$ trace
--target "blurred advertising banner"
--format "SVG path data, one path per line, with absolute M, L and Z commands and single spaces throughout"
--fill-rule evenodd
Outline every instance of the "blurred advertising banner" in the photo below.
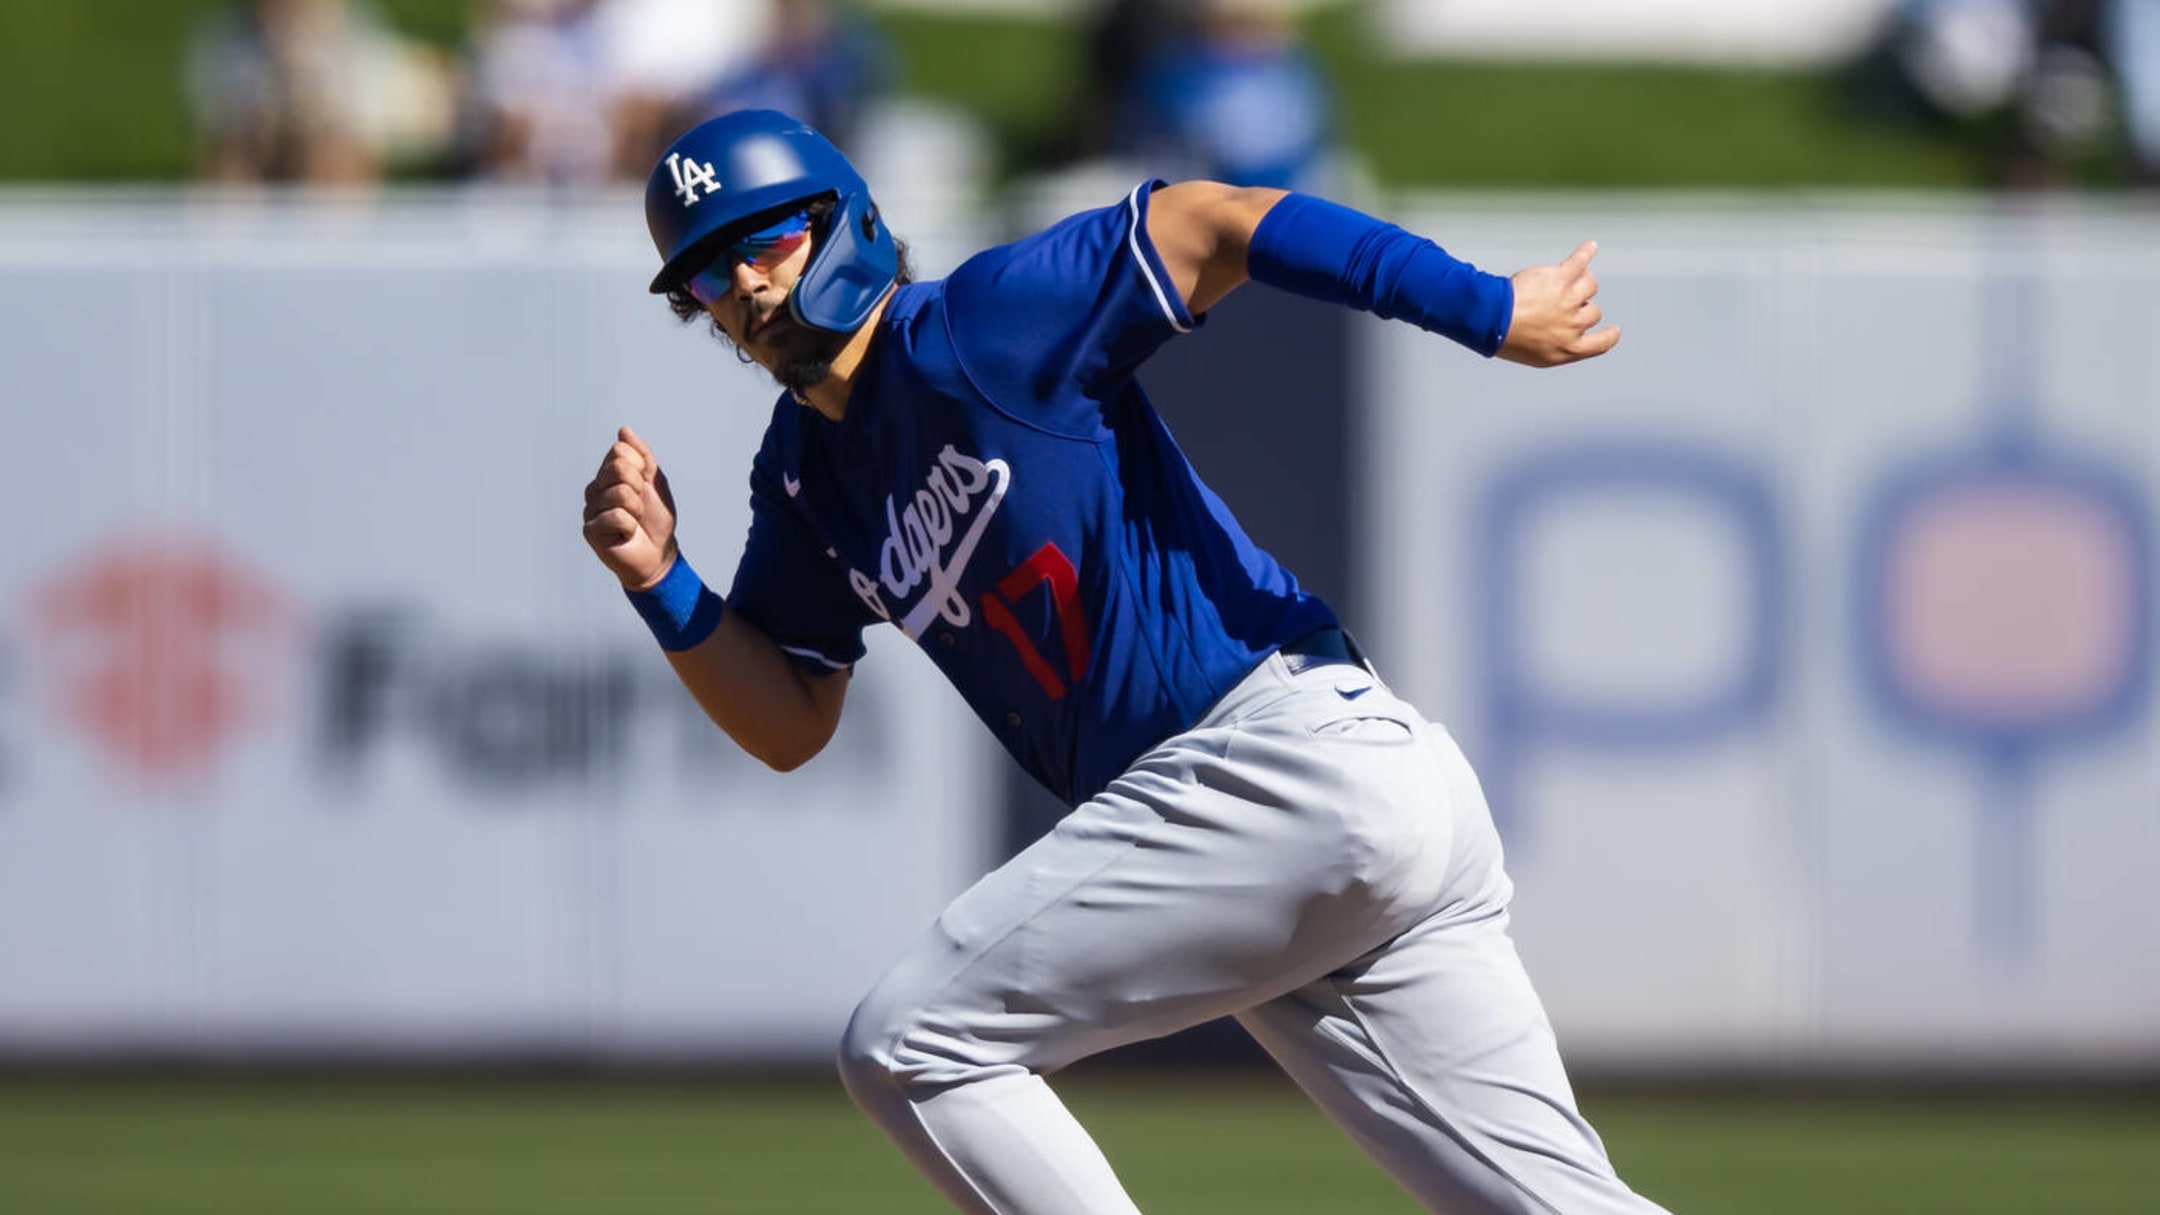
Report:
M 1890 15 L 1893 0 L 1597 0 L 1385 0 L 1380 12 L 1386 44 L 1394 54 L 1531 59 L 1620 59 L 1760 65 L 1791 65 L 1833 62 L 1856 52 Z
M 0 210 L 0 348 L 16 527 L 0 554 L 0 1052 L 234 1054 L 822 1056 L 876 975 L 987 862 L 993 768 L 964 705 L 902 638 L 873 635 L 839 735 L 824 755 L 787 777 L 766 771 L 706 723 L 579 534 L 582 490 L 622 422 L 636 425 L 671 469 L 687 553 L 724 587 L 747 528 L 747 469 L 776 390 L 644 292 L 650 257 L 633 198 L 586 208 L 457 201 L 330 206 L 72 200 Z
M 1668 203 L 1652 199 L 1416 212 L 1412 225 L 1490 268 L 1556 261 L 1586 235 L 1600 238 L 1601 303 L 1626 337 L 1601 363 L 1538 373 L 1474 360 L 1405 328 L 1371 326 L 1361 552 L 1384 670 L 1455 729 L 1485 780 L 1520 888 L 1518 936 L 1562 1034 L 1581 1057 L 1625 1065 L 2097 1071 L 2160 1062 L 2160 791 L 2151 685 L 2155 486 L 2160 483 L 2160 348 L 2151 335 L 2160 280 L 2160 218 L 2067 207 L 2014 211 L 1890 201 L 1873 210 Z
M 0 554 L 0 1054 L 818 1058 L 881 969 L 996 852 L 1007 771 L 957 697 L 900 637 L 876 630 L 833 747 L 796 774 L 770 774 L 706 725 L 578 534 L 582 489 L 619 423 L 635 424 L 669 465 L 691 558 L 724 581 L 744 535 L 747 465 L 773 390 L 644 292 L 651 259 L 632 197 L 543 205 L 469 193 L 341 205 L 67 196 L 0 204 L 0 408 L 8 425 L 15 526 Z M 1627 338 L 1598 364 L 1543 372 L 1475 360 L 1441 339 L 1363 319 L 1311 355 L 1351 342 L 1351 619 L 1386 676 L 1457 733 L 1487 785 L 1520 888 L 1517 935 L 1571 1054 L 1586 1066 L 1642 1070 L 2098 1071 L 2160 1062 L 2160 765 L 2151 688 L 2155 485 L 2160 483 L 2160 218 L 2089 208 L 2018 211 L 1896 199 L 1810 204 L 1643 197 L 1426 201 L 1388 212 L 1490 269 L 1552 261 L 1597 236 L 1603 305 Z M 997 220 L 885 201 L 936 273 Z M 1308 473 L 1324 444 L 1215 452 L 1202 471 L 1225 484 Z M 1191 347 L 1236 364 L 1286 340 L 1278 318 L 1224 314 Z M 1312 425 L 1337 425 L 1324 388 L 1303 384 L 1274 403 Z

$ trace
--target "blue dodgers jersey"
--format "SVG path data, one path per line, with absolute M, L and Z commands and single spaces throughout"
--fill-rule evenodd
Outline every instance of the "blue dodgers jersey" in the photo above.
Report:
M 1189 464 L 1132 374 L 1167 339 L 1195 325 L 1146 234 L 1147 182 L 1121 204 L 1073 216 L 1034 236 L 974 256 L 945 280 L 899 287 L 884 313 L 839 424 L 783 395 L 751 469 L 753 523 L 728 602 L 797 660 L 823 672 L 847 668 L 863 655 L 862 628 L 889 620 L 920 645 L 1020 764 L 1070 805 L 1098 793 L 1143 752 L 1190 725 L 1273 649 L 1336 618 L 1247 536 Z

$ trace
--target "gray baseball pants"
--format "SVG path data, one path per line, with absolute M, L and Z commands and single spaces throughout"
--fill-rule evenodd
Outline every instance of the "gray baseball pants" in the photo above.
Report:
M 1192 728 L 1157 747 L 1030 847 L 958 897 L 860 1004 L 844 1036 L 839 1065 L 850 1094 L 960 1210 L 976 1215 L 1139 1215 L 1104 1156 L 1042 1079 L 1079 1058 L 1232 1014 L 1307 1094 L 1414 1197 L 1432 1212 L 1658 1213 L 1617 1178 L 1597 1135 L 1578 1113 L 1548 1022 L 1505 930 L 1511 887 L 1477 778 L 1450 737 L 1356 664 L 1306 665 L 1273 655 Z

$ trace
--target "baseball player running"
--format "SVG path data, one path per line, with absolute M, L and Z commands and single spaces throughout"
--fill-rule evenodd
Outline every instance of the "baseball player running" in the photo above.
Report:
M 1511 887 L 1478 782 L 1448 733 L 1390 692 L 1323 604 L 1255 544 L 1196 475 L 1133 376 L 1141 362 L 1247 280 L 1409 321 L 1487 355 L 1542 367 L 1598 356 L 1618 342 L 1594 301 L 1593 245 L 1509 279 L 1482 273 L 1404 230 L 1314 197 L 1206 183 L 1141 183 L 1126 197 L 973 257 L 943 281 L 913 283 L 865 183 L 829 141 L 783 114 L 747 110 L 701 124 L 671 145 L 647 185 L 646 216 L 664 266 L 652 284 L 686 320 L 701 316 L 784 387 L 751 468 L 752 528 L 724 599 L 684 559 L 667 480 L 651 447 L 624 427 L 586 491 L 584 530 L 701 706 L 739 745 L 779 770 L 809 761 L 835 732 L 865 626 L 891 621 L 922 648 L 1020 764 L 1074 808 L 1052 831 L 956 899 L 863 999 L 844 1035 L 838 1061 L 848 1092 L 955 1206 L 974 1215 L 1137 1215 L 1110 1166 L 1043 1077 L 1101 1050 L 1233 1014 L 1308 1094 L 1419 1201 L 1435 1212 L 1657 1212 L 1622 1183 L 1575 1105 L 1549 1026 L 1505 929 Z

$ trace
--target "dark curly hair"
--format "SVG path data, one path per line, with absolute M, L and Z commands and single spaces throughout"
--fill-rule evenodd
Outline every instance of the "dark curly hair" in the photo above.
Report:
M 748 353 L 738 348 L 719 323 L 685 286 L 679 285 L 666 292 L 665 298 L 671 311 L 679 321 L 688 324 L 704 319 L 714 337 L 730 347 L 742 363 L 748 364 L 753 361 Z M 826 196 L 813 201 L 807 207 L 812 226 L 813 246 L 825 237 L 831 215 L 838 203 L 832 196 Z M 906 243 L 894 237 L 897 259 L 896 285 L 915 281 Z M 774 217 L 768 212 L 732 226 L 734 231 L 753 231 L 769 222 Z

